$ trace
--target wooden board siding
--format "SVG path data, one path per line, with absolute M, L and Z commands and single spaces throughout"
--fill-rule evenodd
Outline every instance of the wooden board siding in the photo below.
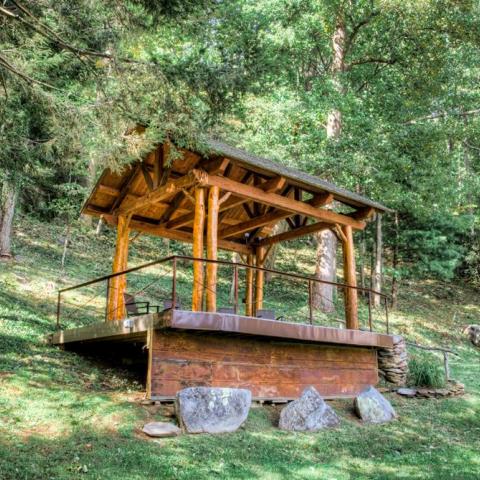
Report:
M 339 397 L 354 396 L 367 386 L 376 384 L 378 380 L 376 350 L 371 348 L 292 342 L 239 335 L 233 336 L 222 334 L 164 330 L 156 330 L 152 332 L 150 384 L 147 389 L 152 399 L 173 399 L 177 391 L 190 386 L 211 386 L 249 388 L 256 399 L 289 399 L 297 397 L 305 387 L 313 384 L 324 397 Z

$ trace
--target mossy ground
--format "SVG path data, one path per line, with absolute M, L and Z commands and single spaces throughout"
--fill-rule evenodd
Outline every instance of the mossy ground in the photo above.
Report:
M 138 432 L 146 420 L 166 418 L 163 407 L 141 405 L 143 386 L 126 371 L 112 368 L 95 360 L 49 346 L 45 341 L 46 335 L 54 331 L 56 289 L 72 284 L 109 272 L 113 237 L 108 233 L 96 238 L 90 229 L 78 227 L 74 231 L 64 271 L 60 269 L 62 227 L 46 225 L 24 218 L 15 231 L 16 262 L 0 264 L 0 479 L 143 479 L 147 478 L 204 479 L 218 478 L 271 479 L 359 479 L 364 478 L 477 479 L 480 475 L 480 354 L 461 334 L 461 325 L 480 322 L 479 293 L 460 285 L 427 281 L 402 284 L 399 309 L 391 314 L 392 329 L 421 344 L 451 346 L 461 357 L 451 359 L 452 376 L 466 385 L 467 395 L 461 398 L 437 400 L 404 399 L 394 395 L 389 396 L 399 416 L 398 420 L 383 426 L 362 426 L 351 413 L 351 401 L 335 401 L 334 407 L 344 419 L 340 428 L 315 434 L 291 434 L 275 429 L 278 407 L 254 407 L 245 426 L 235 433 L 217 436 L 199 435 L 151 441 Z M 131 264 L 138 264 L 173 253 L 189 253 L 189 248 L 140 236 L 131 248 Z M 290 317 L 306 311 L 302 290 L 285 283 L 277 283 L 272 305 Z M 277 268 L 289 271 L 312 272 L 311 246 L 305 243 L 279 251 Z M 188 277 L 187 273 L 181 295 L 188 296 Z M 163 292 L 169 286 L 167 280 L 157 287 Z M 142 276 L 137 284 L 146 284 L 150 277 Z M 227 296 L 228 280 L 221 295 Z M 81 304 L 84 297 L 72 298 Z

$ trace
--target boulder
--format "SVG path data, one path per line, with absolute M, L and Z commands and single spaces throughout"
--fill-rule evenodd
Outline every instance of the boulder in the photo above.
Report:
M 181 429 L 172 423 L 164 422 L 151 422 L 144 425 L 142 431 L 149 436 L 154 437 L 171 437 L 176 436 L 181 434 Z
M 251 392 L 245 389 L 200 387 L 192 387 L 181 390 L 177 393 L 176 400 L 176 406 L 177 414 L 180 424 L 189 433 L 219 433 L 232 432 L 236 430 L 244 423 L 247 418 L 251 404 Z
M 340 423 L 340 419 L 335 412 L 324 400 L 314 387 L 310 386 L 305 389 L 300 398 L 291 402 L 283 408 L 280 415 L 279 428 L 283 430 L 294 431 L 317 431 L 325 428 L 334 427 Z
M 356 414 L 366 423 L 373 423 L 371 424 L 384 423 L 390 421 L 395 418 L 396 415 L 394 410 L 389 401 L 384 397 L 373 387 L 369 386 L 356 397 L 354 401 L 354 406 Z
M 480 347 L 480 325 L 467 325 L 462 333 L 466 334 L 471 343 L 477 347 Z

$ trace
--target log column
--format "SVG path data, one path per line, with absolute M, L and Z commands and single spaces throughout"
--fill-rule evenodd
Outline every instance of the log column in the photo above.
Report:
M 256 272 L 255 297 L 255 315 L 258 310 L 263 308 L 263 302 L 264 280 L 264 272 L 258 269 Z M 256 247 L 256 267 L 263 267 L 265 259 L 265 247 Z
M 205 215 L 205 189 L 200 187 L 195 187 L 195 209 L 193 229 L 193 256 L 196 258 L 204 258 L 204 237 Z M 204 287 L 204 266 L 202 262 L 194 262 L 193 267 L 192 307 L 192 311 L 201 311 L 202 307 Z
M 355 287 L 357 286 L 356 279 L 355 254 L 354 247 L 352 226 L 342 226 L 343 237 L 343 248 L 344 280 L 346 284 Z M 345 302 L 345 311 L 346 329 L 359 329 L 358 316 L 358 303 L 357 290 L 355 289 L 345 288 L 344 294 Z
M 247 267 L 246 271 L 246 275 L 245 298 L 245 316 L 253 316 L 253 270 Z M 253 265 L 254 261 L 254 257 L 252 253 L 247 256 L 247 265 Z
M 125 317 L 125 307 L 124 294 L 126 290 L 126 275 L 120 275 L 110 279 L 110 283 L 108 291 L 108 302 L 107 319 L 111 321 L 120 320 Z M 112 272 L 116 273 L 127 269 L 128 259 L 129 235 L 129 218 L 123 216 L 119 216 L 117 222 L 117 231 L 116 246 L 114 255 Z
M 207 259 L 213 260 L 217 260 L 218 226 L 219 200 L 219 186 L 213 186 L 209 188 L 208 199 L 207 237 Z M 217 263 L 206 263 L 206 310 L 210 312 L 216 312 L 216 297 L 217 275 Z

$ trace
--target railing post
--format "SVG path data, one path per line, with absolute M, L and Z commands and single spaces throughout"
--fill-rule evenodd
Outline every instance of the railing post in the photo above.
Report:
M 309 316 L 310 324 L 313 325 L 313 287 L 312 282 L 310 279 L 308 282 L 308 286 L 309 306 Z
M 175 257 L 173 258 L 172 267 L 172 310 L 175 310 L 176 306 L 176 278 L 177 262 L 177 258 Z
M 388 304 L 387 297 L 384 297 L 385 312 L 386 320 L 386 333 L 389 334 L 389 319 Z
M 450 373 L 448 359 L 448 352 L 444 350 L 443 352 L 444 360 L 445 378 L 447 383 L 449 382 L 450 378 Z
M 373 331 L 372 324 L 372 298 L 371 291 L 368 291 L 368 314 L 369 328 L 371 332 Z
M 109 306 L 110 288 L 110 278 L 108 278 L 107 281 L 106 299 L 105 312 L 105 321 L 108 321 L 108 312 Z
M 56 327 L 58 331 L 60 328 L 60 320 L 61 302 L 61 293 L 59 290 L 57 300 L 57 304 L 56 323 Z
M 239 295 L 238 286 L 239 281 L 238 274 L 238 267 L 235 263 L 234 268 L 234 311 L 236 315 L 238 312 L 238 299 Z

